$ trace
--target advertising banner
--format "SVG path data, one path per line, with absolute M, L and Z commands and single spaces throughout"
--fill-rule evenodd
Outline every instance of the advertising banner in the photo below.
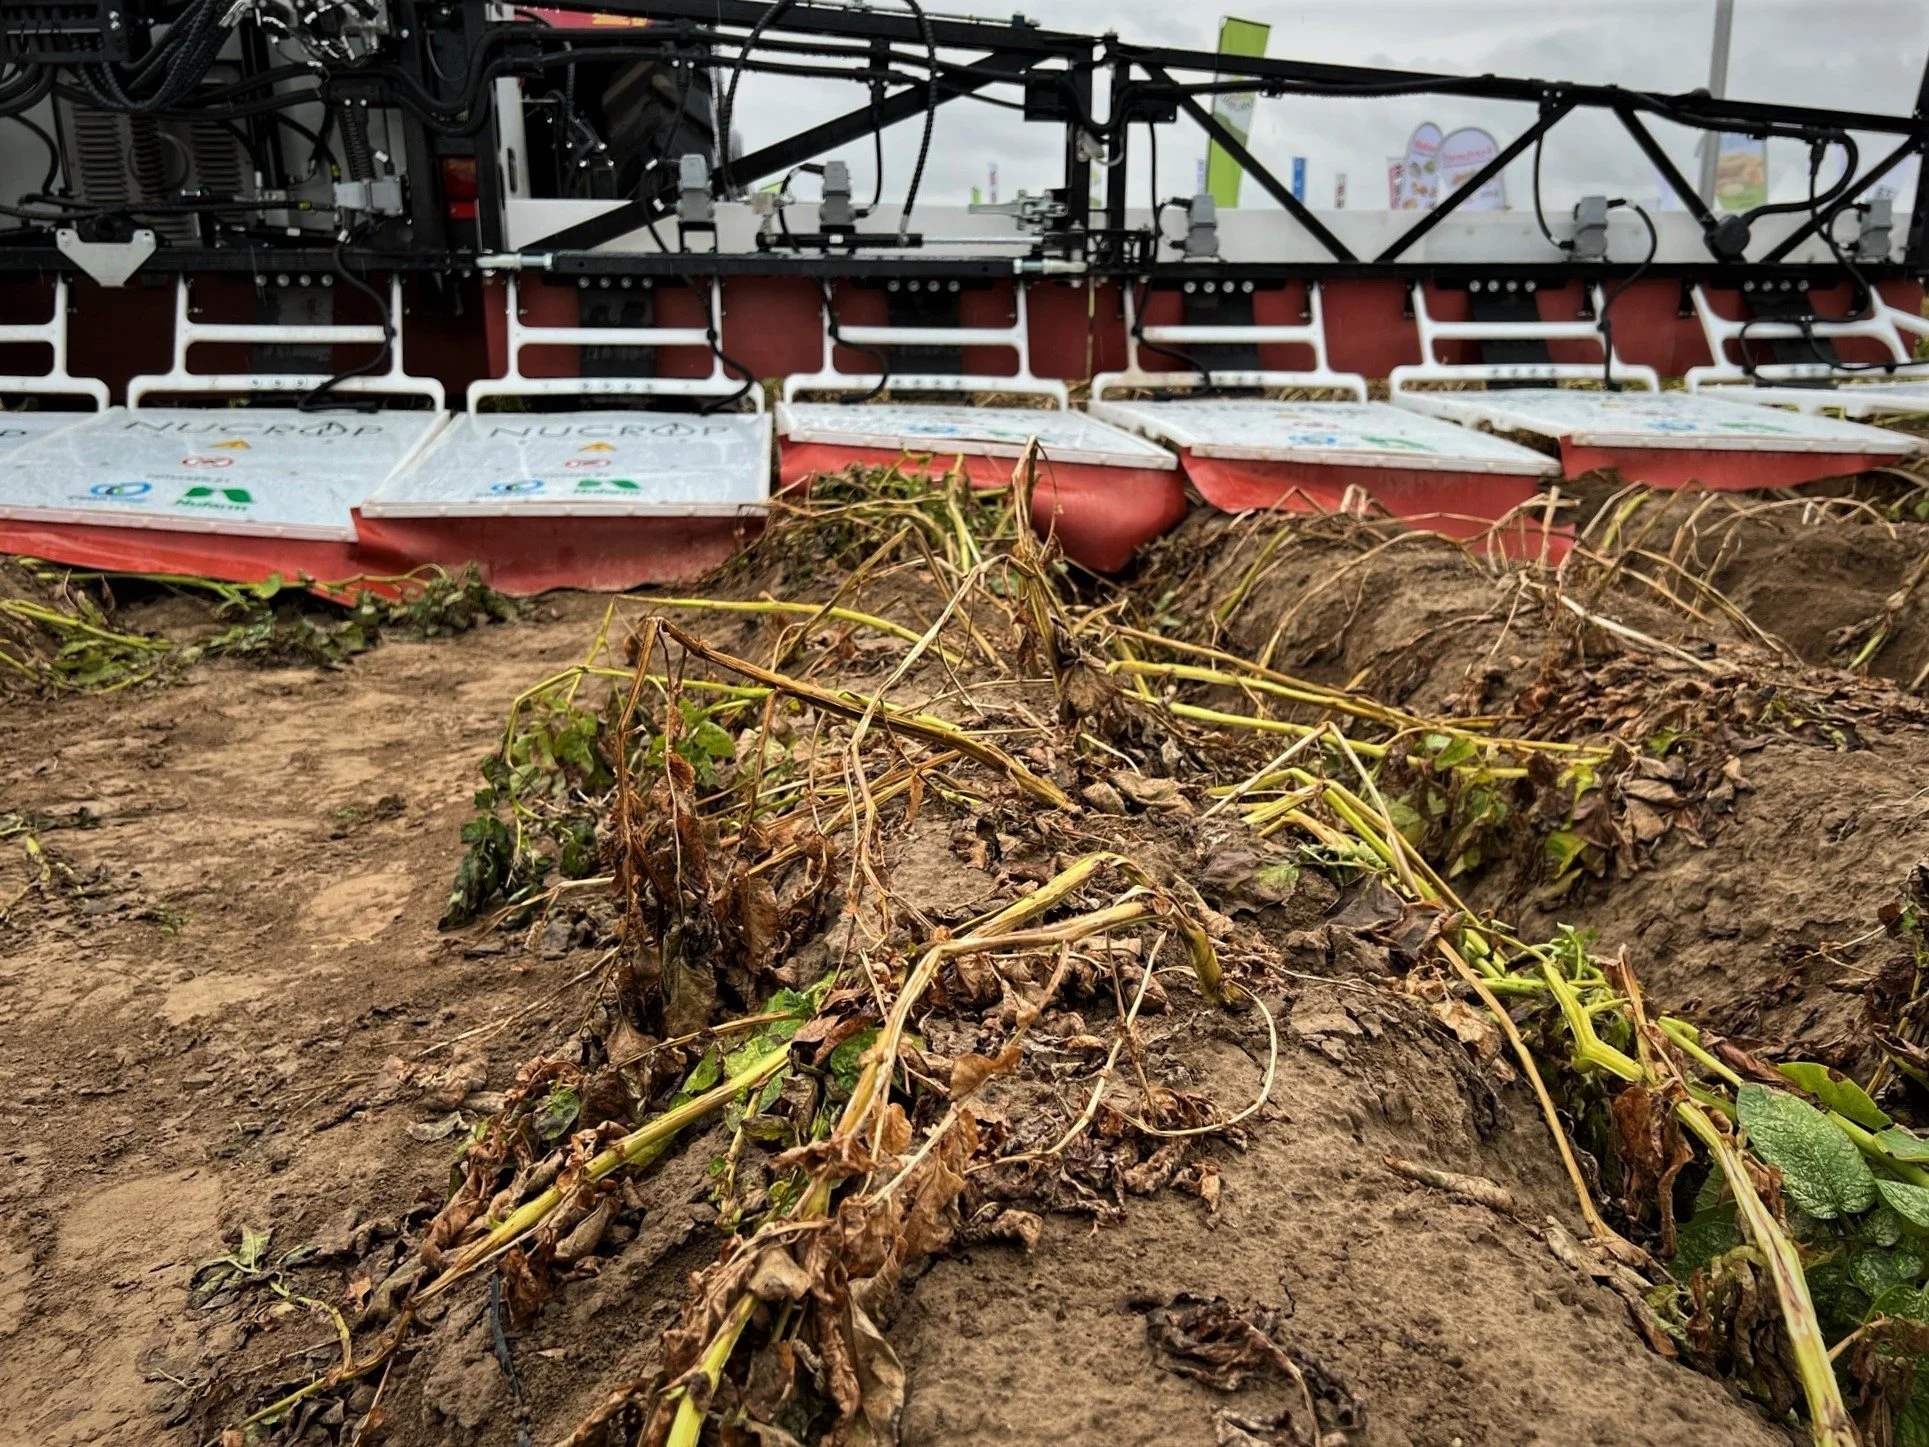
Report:
M 1498 144 L 1490 133 L 1480 128 L 1468 127 L 1455 131 L 1440 143 L 1438 163 L 1440 180 L 1435 202 L 1458 190 L 1462 184 L 1494 160 L 1499 154 Z M 1462 211 L 1496 211 L 1506 209 L 1504 173 L 1492 177 L 1458 207 Z
M 1237 207 L 1243 171 L 1216 141 L 1209 144 L 1205 187 L 1219 208 Z M 1218 51 L 1225 55 L 1255 57 L 1264 56 L 1270 33 L 1270 25 L 1226 16 L 1222 21 Z M 1211 110 L 1215 118 L 1244 145 L 1250 135 L 1255 99 L 1253 92 L 1219 93 Z

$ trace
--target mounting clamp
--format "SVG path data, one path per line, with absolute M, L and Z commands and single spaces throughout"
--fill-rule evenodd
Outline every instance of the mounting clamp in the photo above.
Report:
M 117 242 L 83 240 L 74 228 L 61 228 L 56 231 L 56 247 L 94 281 L 105 288 L 120 288 L 153 254 L 158 244 L 155 231 L 144 228 L 135 230 L 129 240 Z

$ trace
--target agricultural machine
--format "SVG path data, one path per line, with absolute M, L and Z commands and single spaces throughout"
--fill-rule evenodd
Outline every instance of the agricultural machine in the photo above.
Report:
M 1378 511 L 1465 538 L 1555 526 L 1554 485 L 1601 470 L 1660 487 L 1783 488 L 1905 462 L 1926 440 L 1894 422 L 1929 411 L 1921 280 L 1929 263 L 1929 208 L 1901 215 L 1876 190 L 1929 146 L 1929 75 L 1913 115 L 1892 116 L 1543 80 L 1429 74 L 1227 55 L 888 5 L 702 0 L 607 0 L 533 8 L 457 0 L 0 0 L 0 550 L 112 569 L 335 579 L 475 560 L 499 588 L 617 587 L 698 575 L 725 557 L 783 489 L 857 462 L 925 468 L 1004 488 L 1028 452 L 1033 516 L 1084 567 L 1115 571 L 1192 506 Z M 1515 103 L 1529 123 L 1426 212 L 1311 209 L 1213 110 L 1231 92 L 1316 99 L 1436 95 Z M 1475 214 L 1466 202 L 1575 115 L 1607 115 L 1679 203 L 1661 211 L 1609 196 Z M 927 163 L 948 111 L 983 103 L 1015 110 L 1062 171 L 1062 184 L 1000 204 L 950 205 L 924 195 Z M 1717 215 L 1655 137 L 1661 123 L 1806 146 L 1812 184 L 1801 198 Z M 1259 203 L 1221 210 L 1209 196 L 1133 195 L 1132 152 L 1182 130 L 1224 148 Z M 735 137 L 770 74 L 847 93 L 842 114 L 749 149 Z M 916 162 L 886 188 L 880 135 L 898 127 L 917 137 Z M 875 144 L 880 184 L 867 196 L 831 152 Z

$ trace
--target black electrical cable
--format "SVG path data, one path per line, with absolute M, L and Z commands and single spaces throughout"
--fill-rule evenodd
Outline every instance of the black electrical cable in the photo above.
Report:
M 1818 143 L 1811 147 L 1809 174 L 1810 209 L 1819 224 L 1818 230 L 1833 257 L 1854 283 L 1860 303 L 1854 315 L 1841 319 L 1845 321 L 1863 321 L 1874 315 L 1877 295 L 1874 286 L 1841 246 L 1832 229 L 1839 214 L 1824 219 L 1822 208 L 1826 203 L 1817 198 L 1815 189 L 1826 144 Z M 1879 372 L 1891 375 L 1903 364 L 1892 358 L 1879 362 L 1851 362 L 1829 357 L 1823 350 L 1813 330 L 1814 323 L 1820 319 L 1812 313 L 1800 323 L 1803 339 L 1816 360 L 1833 371 L 1850 373 Z M 1838 194 L 1852 177 L 1858 157 L 1851 140 L 1845 136 L 1831 144 L 1844 144 L 1843 183 L 1835 189 Z
M 300 397 L 296 405 L 300 412 L 316 412 L 330 406 L 355 411 L 375 411 L 379 405 L 373 398 L 334 397 L 336 390 L 350 380 L 371 375 L 387 368 L 394 354 L 396 335 L 395 324 L 386 298 L 364 279 L 356 276 L 346 267 L 344 256 L 349 237 L 345 232 L 338 241 L 331 255 L 331 269 L 345 282 L 371 299 L 378 309 L 383 336 L 381 349 L 368 361 L 336 373 Z
M 1647 254 L 1631 273 L 1612 289 L 1603 302 L 1597 328 L 1602 337 L 1604 382 L 1607 391 L 1619 391 L 1619 384 L 1613 374 L 1614 357 L 1611 316 L 1613 307 L 1620 297 L 1636 283 L 1654 262 L 1658 251 L 1658 231 L 1648 211 L 1639 204 L 1625 198 L 1615 198 L 1607 202 L 1608 211 L 1621 207 L 1633 210 L 1640 216 L 1648 231 L 1649 243 Z
M 1201 393 L 1210 394 L 1217 390 L 1214 376 L 1210 369 L 1189 354 L 1148 340 L 1144 335 L 1145 313 L 1152 291 L 1151 276 L 1144 278 L 1144 288 L 1132 311 L 1131 336 L 1136 345 L 1197 372 L 1201 379 Z M 1154 251 L 1152 261 L 1157 264 L 1163 210 L 1175 203 L 1158 200 L 1158 155 L 1156 122 L 1149 116 L 1144 120 L 1148 130 L 1150 172 L 1148 186 L 1152 215 L 1151 223 Z
M 907 233 L 927 161 L 935 126 L 939 66 L 934 32 L 919 0 L 903 0 L 918 22 L 926 46 L 928 67 L 925 119 L 920 146 L 900 218 L 899 237 L 901 242 Z M 797 0 L 774 0 L 748 33 L 739 51 L 718 117 L 718 162 L 725 195 L 733 188 L 730 149 L 730 128 L 735 108 L 736 92 L 752 53 L 766 29 L 791 8 Z M 760 68 L 776 71 L 781 68 L 764 63 Z M 843 72 L 853 78 L 863 78 L 859 73 Z
M 680 124 L 688 103 L 689 92 L 695 71 L 695 58 L 691 57 L 683 60 L 679 67 L 679 86 L 672 123 L 664 129 L 653 146 L 653 155 L 639 182 L 639 186 L 646 184 L 660 166 L 666 163 L 671 142 L 676 126 Z M 646 227 L 660 253 L 668 255 L 670 250 L 657 230 L 657 217 L 651 212 L 645 212 Z M 683 237 L 679 226 L 679 250 L 683 250 Z
M 1830 206 L 1845 193 L 1853 180 L 1855 170 L 1859 163 L 1859 148 L 1847 132 L 1837 131 L 1825 134 L 1808 133 L 1795 138 L 1809 141 L 1811 153 L 1811 182 L 1809 198 L 1759 206 L 1743 214 L 1743 221 L 1750 225 L 1761 216 L 1807 210 L 1812 215 L 1819 214 L 1820 208 Z M 1841 179 L 1825 194 L 1817 198 L 1813 188 L 1820 157 L 1830 143 L 1843 146 L 1845 163 Z
M 125 67 L 96 62 L 75 67 L 83 86 L 99 109 L 122 113 L 143 113 L 166 109 L 198 88 L 211 69 L 230 32 L 225 15 L 239 13 L 220 9 L 226 0 L 196 0 L 189 12 L 175 20 L 162 40 L 137 61 Z
M 698 410 L 701 415 L 710 415 L 735 405 L 751 394 L 758 384 L 753 371 L 724 352 L 716 323 L 714 309 L 705 305 L 705 334 L 707 343 L 715 358 L 728 370 L 733 370 L 744 380 L 736 392 L 701 405 Z M 695 281 L 685 278 L 685 284 L 696 290 Z
M 58 204 L 66 209 L 51 212 L 30 210 L 19 206 L 0 204 L 0 215 L 46 224 L 92 220 L 110 217 L 213 215 L 225 213 L 262 213 L 285 210 L 314 214 L 335 212 L 335 206 L 303 201 L 275 201 L 244 199 L 149 202 L 134 201 L 115 205 L 90 205 L 65 197 L 40 197 L 42 205 Z
M 1536 138 L 1532 168 L 1532 196 L 1535 218 L 1540 230 L 1547 241 L 1560 250 L 1570 252 L 1574 250 L 1573 240 L 1563 241 L 1556 238 L 1549 227 L 1545 218 L 1543 207 L 1541 178 L 1542 158 L 1542 146 L 1545 136 L 1545 132 Z
M 0 117 L 12 116 L 17 117 L 38 105 L 54 89 L 55 77 L 51 67 L 23 71 L 19 80 L 0 86 Z
M 273 120 L 312 143 L 309 161 L 303 180 L 317 175 L 322 160 L 327 159 L 331 179 L 340 179 L 340 164 L 332 149 L 328 146 L 326 137 L 335 120 L 333 105 L 325 107 L 317 130 L 312 130 L 281 111 L 272 112 Z
M 794 249 L 795 243 L 787 221 L 787 205 L 792 203 L 786 200 L 791 182 L 800 174 L 815 174 L 821 178 L 824 173 L 823 165 L 816 163 L 803 163 L 787 172 L 777 188 L 774 212 L 779 228 L 787 247 Z
M 877 120 L 880 97 L 880 87 L 874 85 L 871 89 L 874 151 L 874 184 L 872 200 L 861 214 L 866 217 L 874 213 L 881 203 L 884 180 L 884 154 L 882 140 L 882 127 Z
M 48 167 L 43 180 L 37 190 L 42 193 L 51 192 L 61 170 L 61 158 L 59 148 L 51 135 L 23 112 L 10 117 L 35 135 L 48 153 Z
M 824 305 L 828 333 L 834 346 L 847 346 L 874 359 L 879 365 L 879 374 L 875 385 L 867 393 L 840 395 L 837 400 L 843 404 L 859 404 L 872 401 L 887 389 L 891 373 L 889 355 L 882 349 L 847 340 L 842 336 L 835 308 L 831 284 L 828 279 L 821 279 L 819 283 Z
M 900 215 L 899 239 L 902 243 L 907 235 L 912 212 L 927 162 L 933 136 L 938 100 L 938 59 L 934 32 L 919 0 L 903 0 L 916 18 L 925 41 L 929 67 L 925 119 L 918 155 L 914 167 L 905 205 Z M 879 181 L 881 189 L 881 135 Z

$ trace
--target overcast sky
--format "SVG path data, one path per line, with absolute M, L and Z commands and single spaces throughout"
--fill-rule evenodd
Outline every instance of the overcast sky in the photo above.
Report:
M 1715 0 L 1230 0 L 1226 9 L 1161 0 L 1033 0 L 1025 13 L 1047 27 L 1118 33 L 1140 41 L 1212 49 L 1224 12 L 1271 23 L 1271 56 L 1441 72 L 1484 73 L 1602 82 L 1672 93 L 1706 85 Z M 1929 53 L 1929 4 L 1922 0 L 1736 0 L 1729 96 L 1908 115 Z M 1401 154 L 1413 127 L 1429 119 L 1448 132 L 1465 125 L 1486 126 L 1503 142 L 1532 121 L 1532 107 L 1433 96 L 1377 100 L 1269 99 L 1258 103 L 1252 147 L 1284 179 L 1295 155 L 1308 158 L 1307 200 L 1318 208 L 1332 205 L 1336 173 L 1347 173 L 1350 208 L 1386 206 L 1386 158 Z M 992 107 L 960 100 L 941 108 L 923 193 L 930 200 L 964 201 L 996 162 L 1002 198 L 1059 182 L 1058 134 Z M 1613 119 L 1578 113 L 1562 122 L 1546 143 L 1543 184 L 1549 205 L 1567 206 L 1581 193 L 1604 190 L 1652 201 L 1660 187 L 1652 169 Z M 748 148 L 849 108 L 862 98 L 854 86 L 751 75 L 739 90 L 737 130 Z M 1191 193 L 1204 147 L 1203 134 L 1184 119 L 1160 130 L 1160 195 Z M 1770 150 L 1771 183 L 1777 195 L 1801 195 L 1806 189 L 1806 148 L 1779 141 Z M 901 197 L 914 156 L 920 120 L 886 135 L 886 191 Z M 1650 126 L 1693 181 L 1695 134 L 1656 120 Z M 869 143 L 845 151 L 860 197 L 868 196 L 873 167 Z M 1142 205 L 1148 192 L 1142 127 L 1132 137 L 1133 202 Z M 1529 205 L 1529 167 L 1525 157 L 1506 176 L 1510 203 Z M 1270 204 L 1249 185 L 1245 205 Z M 1865 155 L 1882 140 L 1861 137 Z

